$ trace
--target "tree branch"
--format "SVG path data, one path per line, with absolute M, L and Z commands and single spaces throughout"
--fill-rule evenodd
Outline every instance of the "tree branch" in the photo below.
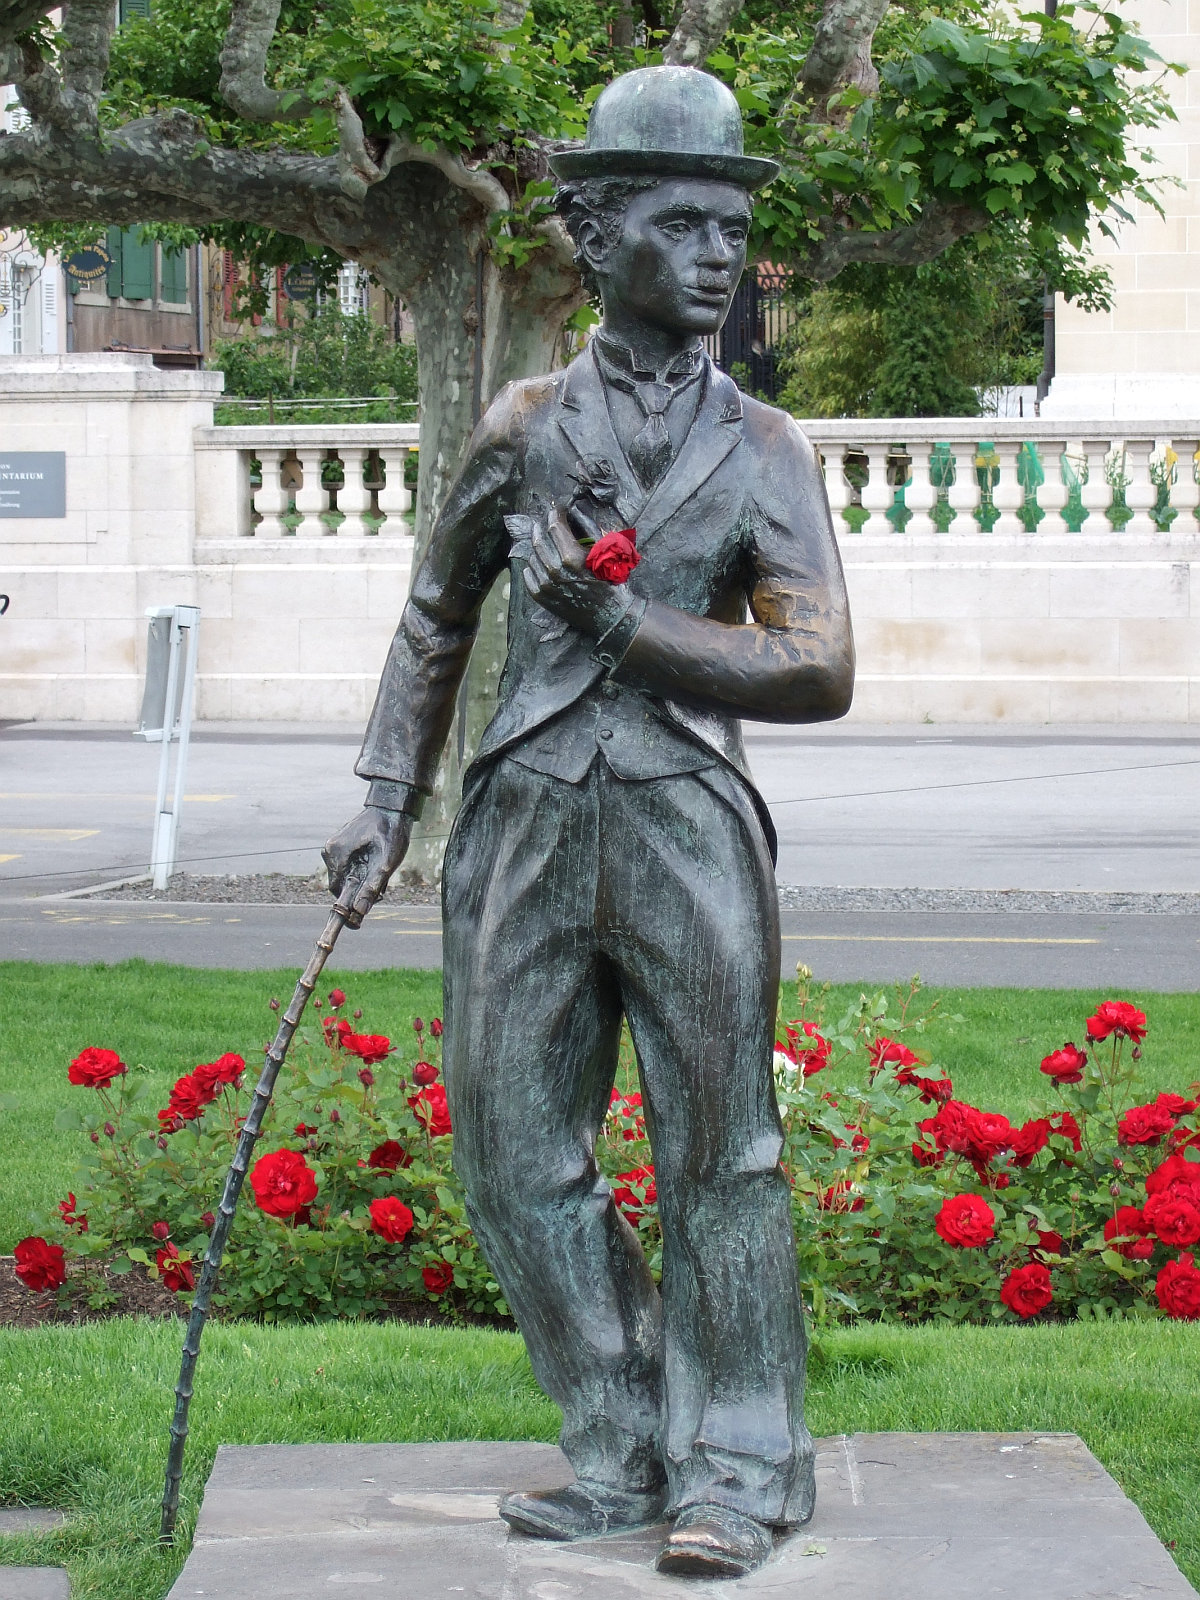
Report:
M 823 12 L 817 24 L 813 42 L 801 73 L 801 86 L 814 103 L 818 120 L 823 117 L 830 97 L 840 89 L 852 86 L 872 95 L 878 87 L 878 75 L 871 61 L 871 47 L 875 32 L 888 8 L 889 0 L 825 0 Z
M 234 0 L 228 27 L 220 55 L 221 73 L 218 92 L 237 114 L 253 121 L 270 122 L 304 120 L 312 114 L 315 102 L 304 96 L 287 96 L 266 86 L 265 77 L 268 51 L 275 34 L 282 0 Z
M 985 212 L 968 206 L 930 202 L 913 224 L 881 232 L 849 229 L 835 233 L 816 246 L 799 268 L 803 275 L 821 283 L 830 281 L 845 267 L 853 263 L 866 262 L 887 265 L 917 265 L 934 259 L 958 239 L 987 229 L 991 220 Z
M 388 142 L 378 169 L 382 178 L 399 163 L 410 162 L 430 165 L 442 173 L 451 184 L 467 193 L 490 214 L 509 210 L 511 205 L 508 193 L 494 175 L 482 167 L 468 167 L 459 156 L 443 149 L 429 150 L 393 135 Z
M 68 0 L 63 13 L 62 34 L 64 46 L 61 57 L 62 65 L 64 106 L 75 120 L 76 129 L 96 127 L 104 79 L 108 68 L 111 38 L 116 25 L 116 9 L 111 0 Z
M 47 0 L 0 0 L 0 41 L 10 42 L 31 29 L 48 10 Z
M 663 53 L 666 64 L 701 67 L 729 29 L 742 4 L 742 0 L 684 0 L 678 23 Z

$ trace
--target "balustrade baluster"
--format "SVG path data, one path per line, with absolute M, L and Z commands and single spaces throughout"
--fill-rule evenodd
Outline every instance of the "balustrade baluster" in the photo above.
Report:
M 994 451 L 998 459 L 998 477 L 992 489 L 992 503 L 998 514 L 992 528 L 993 536 L 1011 538 L 1023 533 L 1024 527 L 1017 513 L 1024 500 L 1024 491 L 1019 481 L 1017 467 L 1021 441 L 997 439 L 994 444 Z
M 912 514 L 904 531 L 907 536 L 924 537 L 937 533 L 931 512 L 936 499 L 936 491 L 931 478 L 930 469 L 931 445 L 928 441 L 910 442 L 905 445 L 906 454 L 910 457 L 909 480 L 905 487 L 905 504 Z
M 381 445 L 378 452 L 383 466 L 386 484 L 378 491 L 378 508 L 385 518 L 378 531 L 381 536 L 408 536 L 412 531 L 402 514 L 411 508 L 412 496 L 405 483 L 405 473 L 408 451 L 406 446 Z
M 1078 442 L 1078 451 L 1085 463 L 1085 476 L 1081 484 L 1080 496 L 1086 516 L 1082 531 L 1094 535 L 1103 535 L 1110 531 L 1111 525 L 1109 514 L 1114 494 L 1107 472 L 1110 441 L 1093 439 Z
M 262 517 L 255 529 L 255 536 L 266 539 L 281 537 L 286 531 L 281 516 L 289 507 L 289 494 L 283 487 L 281 477 L 283 460 L 285 452 L 282 448 L 260 447 L 257 452 L 261 467 L 261 485 L 253 497 L 253 507 Z
M 948 500 L 952 515 L 947 531 L 952 534 L 975 534 L 979 532 L 979 525 L 975 514 L 980 504 L 980 492 L 974 462 L 977 448 L 965 443 L 951 446 L 954 462 L 953 480 L 948 487 Z
M 1132 514 L 1124 530 L 1127 535 L 1143 537 L 1155 534 L 1157 530 L 1150 513 L 1158 498 L 1158 488 L 1150 475 L 1150 459 L 1156 448 L 1156 441 L 1144 438 L 1125 440 L 1125 502 Z
M 1068 531 L 1062 514 L 1070 493 L 1062 468 L 1062 458 L 1067 449 L 1066 440 L 1039 440 L 1037 446 L 1044 481 L 1036 489 L 1037 502 L 1046 515 L 1038 524 L 1037 533 L 1057 537 Z
M 301 519 L 296 529 L 296 537 L 317 538 L 327 536 L 330 531 L 321 515 L 329 506 L 329 494 L 322 482 L 322 470 L 325 454 L 324 446 L 302 445 L 297 450 L 303 481 L 295 496 L 296 509 L 301 513 Z
M 1172 440 L 1178 459 L 1175 483 L 1172 493 L 1171 503 L 1177 508 L 1179 514 L 1174 525 L 1179 531 L 1191 534 L 1198 532 L 1197 519 L 1200 514 L 1200 441 L 1193 437 Z
M 365 486 L 364 476 L 367 448 L 360 446 L 340 446 L 338 451 L 343 465 L 344 483 L 338 493 L 338 508 L 346 515 L 337 530 L 338 538 L 362 538 L 369 531 L 363 515 L 371 506 L 371 491 Z
M 851 498 L 851 489 L 845 474 L 844 465 L 845 445 L 839 441 L 822 447 L 826 488 L 832 515 L 835 533 L 839 538 L 849 531 L 843 516 Z
M 863 453 L 867 456 L 869 477 L 861 493 L 861 504 L 869 514 L 861 529 L 862 534 L 868 536 L 885 536 L 893 534 L 894 530 L 886 515 L 893 502 L 894 490 L 888 480 L 888 465 L 889 447 L 884 444 L 863 445 Z

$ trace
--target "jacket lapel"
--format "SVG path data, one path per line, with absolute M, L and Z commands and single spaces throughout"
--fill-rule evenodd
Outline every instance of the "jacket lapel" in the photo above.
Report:
M 618 487 L 615 509 L 624 526 L 634 526 L 646 499 L 645 493 L 636 482 L 613 428 L 602 384 L 592 351 L 588 346 L 568 367 L 560 397 L 559 426 L 571 445 L 579 463 L 599 460 L 607 463 L 617 479 Z
M 733 381 L 708 360 L 705 393 L 682 449 L 636 517 L 638 547 L 643 547 L 647 539 L 674 515 L 714 472 L 742 439 L 742 412 L 740 395 Z

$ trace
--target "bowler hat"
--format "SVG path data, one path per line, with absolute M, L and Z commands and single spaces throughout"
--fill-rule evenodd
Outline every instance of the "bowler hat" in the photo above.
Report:
M 777 176 L 779 165 L 772 160 L 744 155 L 742 115 L 733 93 L 714 76 L 691 67 L 662 65 L 638 69 L 620 76 L 606 87 L 592 107 L 584 147 L 558 152 L 549 158 L 551 169 L 562 179 L 642 173 L 709 177 L 727 180 L 754 190 Z

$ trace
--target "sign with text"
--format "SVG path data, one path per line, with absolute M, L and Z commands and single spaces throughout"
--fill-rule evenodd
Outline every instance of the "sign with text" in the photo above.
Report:
M 66 452 L 0 452 L 0 518 L 64 518 L 66 514 L 65 498 Z
M 94 245 L 75 252 L 64 264 L 64 270 L 72 278 L 80 283 L 93 283 L 99 281 L 105 277 L 112 263 L 112 258 L 108 250 L 102 246 Z

